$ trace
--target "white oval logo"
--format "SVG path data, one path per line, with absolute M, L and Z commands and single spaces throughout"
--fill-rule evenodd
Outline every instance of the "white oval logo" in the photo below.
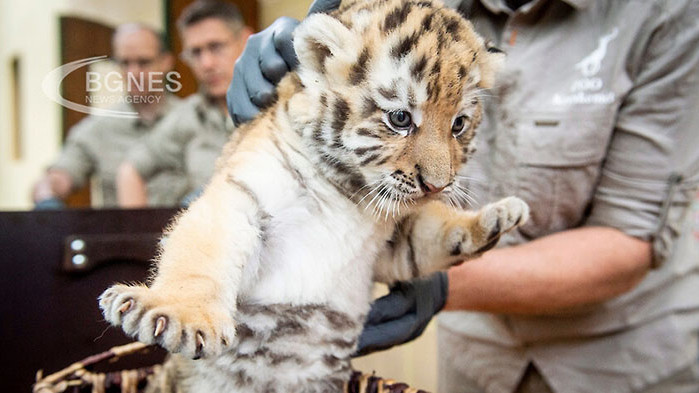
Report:
M 80 68 L 108 59 L 108 56 L 104 55 L 74 61 L 61 66 L 48 73 L 42 81 L 42 90 L 48 98 L 64 107 L 75 111 L 92 115 L 125 118 L 139 118 L 138 112 L 111 109 L 86 105 L 70 101 L 61 96 L 60 87 L 67 75 Z M 139 82 L 129 77 L 126 82 L 114 79 L 121 76 L 118 72 L 112 71 L 103 76 L 103 83 L 96 79 L 102 77 L 96 72 L 87 72 L 86 87 L 88 92 L 91 92 L 90 86 L 104 86 L 108 92 L 124 91 L 124 87 L 131 86 L 132 80 L 138 86 Z M 163 93 L 163 87 L 153 87 L 153 83 L 164 84 L 164 80 L 174 84 L 175 88 L 166 85 L 167 90 L 174 93 L 183 87 L 175 78 L 179 78 L 179 73 L 171 71 L 166 74 L 163 80 L 161 72 L 155 73 L 158 78 L 149 78 L 148 88 L 152 91 Z M 127 95 L 119 100 L 126 102 L 131 102 L 135 99 Z M 159 100 L 162 96 L 149 96 L 147 102 L 152 103 L 153 99 Z M 139 89 L 143 89 L 143 74 L 141 76 Z M 92 96 L 88 100 L 92 103 Z

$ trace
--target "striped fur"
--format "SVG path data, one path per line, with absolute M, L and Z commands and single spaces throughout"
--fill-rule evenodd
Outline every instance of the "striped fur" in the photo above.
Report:
M 345 1 L 336 13 L 311 15 L 296 30 L 294 43 L 300 62 L 298 70 L 284 78 L 277 89 L 278 102 L 248 125 L 240 128 L 219 159 L 216 173 L 201 197 L 180 217 L 170 231 L 150 286 L 114 286 L 103 293 L 99 303 L 107 320 L 143 342 L 157 343 L 176 354 L 166 368 L 184 392 L 290 392 L 338 392 L 351 373 L 349 361 L 369 308 L 372 279 L 389 283 L 425 275 L 474 256 L 495 244 L 500 235 L 526 220 L 528 207 L 519 199 L 509 197 L 475 212 L 456 209 L 465 201 L 454 175 L 467 157 L 481 114 L 479 93 L 492 84 L 499 54 L 489 52 L 466 20 L 437 1 Z M 411 115 L 410 129 L 399 128 L 391 120 L 399 110 Z M 451 130 L 458 118 L 465 119 L 463 131 L 456 134 Z
M 395 216 L 413 200 L 422 196 L 417 177 L 444 189 L 443 195 L 456 204 L 463 204 L 462 195 L 452 183 L 456 171 L 468 158 L 476 128 L 481 118 L 481 92 L 492 85 L 495 71 L 502 55 L 488 52 L 484 42 L 456 12 L 445 8 L 436 1 L 344 1 L 340 9 L 330 15 L 314 15 L 298 29 L 296 35 L 296 48 L 303 65 L 292 84 L 306 88 L 303 97 L 293 97 L 284 112 L 293 119 L 301 119 L 304 124 L 295 124 L 320 158 L 316 163 L 325 172 L 329 173 L 342 192 L 357 202 L 371 201 L 374 195 L 367 196 L 365 190 L 372 190 L 377 183 L 389 182 L 401 190 L 389 189 L 390 208 Z M 386 112 L 408 110 L 414 119 L 414 128 L 406 138 L 392 130 L 386 121 Z M 467 116 L 467 129 L 456 137 L 452 137 L 451 126 L 457 116 Z M 400 171 L 414 182 L 395 181 L 385 174 L 387 170 Z M 320 104 L 313 107 L 314 120 L 307 120 L 304 114 L 308 109 L 305 103 L 310 100 Z

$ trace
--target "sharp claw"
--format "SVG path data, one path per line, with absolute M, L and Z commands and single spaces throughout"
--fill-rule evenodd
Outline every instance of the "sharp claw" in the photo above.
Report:
M 128 301 L 123 304 L 122 305 L 119 309 L 119 312 L 123 314 L 124 313 L 128 311 L 132 308 L 133 304 L 134 303 L 132 299 L 129 299 Z
M 161 316 L 160 318 L 159 316 L 156 322 L 156 325 L 154 333 L 154 337 L 158 337 L 165 329 L 167 323 L 167 319 L 165 317 Z
M 197 332 L 196 335 L 196 342 L 197 344 L 196 351 L 198 355 L 202 350 L 205 344 L 204 338 L 201 332 Z
M 501 230 L 502 228 L 500 224 L 500 220 L 498 219 L 495 226 L 488 235 L 487 241 L 489 242 L 496 238 L 501 234 Z

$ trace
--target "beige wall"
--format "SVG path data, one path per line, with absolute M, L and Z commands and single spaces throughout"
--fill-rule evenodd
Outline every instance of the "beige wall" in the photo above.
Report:
M 31 208 L 30 193 L 31 186 L 50 162 L 54 160 L 60 148 L 61 115 L 59 107 L 43 95 L 41 85 L 44 76 L 54 68 L 59 66 L 60 53 L 58 20 L 60 16 L 78 16 L 113 26 L 128 21 L 139 21 L 161 28 L 163 19 L 162 0 L 31 0 L 27 1 L 0 1 L 0 90 L 0 211 Z M 22 156 L 17 160 L 13 159 L 11 152 L 11 121 L 10 63 L 13 56 L 19 56 L 22 65 L 21 74 L 21 124 Z
M 298 19 L 302 19 L 305 15 L 312 1 L 310 0 L 300 0 L 296 1 L 288 0 L 258 0 L 259 8 L 259 14 L 260 26 L 265 27 L 270 25 L 273 21 L 282 16 L 289 16 Z

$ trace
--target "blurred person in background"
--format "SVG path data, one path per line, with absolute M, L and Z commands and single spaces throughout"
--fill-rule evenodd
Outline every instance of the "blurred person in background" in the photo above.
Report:
M 88 116 L 71 129 L 65 144 L 57 161 L 52 164 L 33 189 L 32 196 L 37 208 L 63 208 L 65 198 L 94 179 L 100 185 L 101 202 L 93 193 L 93 207 L 117 207 L 116 182 L 117 170 L 127 152 L 153 130 L 167 114 L 177 106 L 180 100 L 164 87 L 167 73 L 172 70 L 174 58 L 165 45 L 162 35 L 151 27 L 136 23 L 129 23 L 117 27 L 112 39 L 113 58 L 121 72 L 120 86 L 124 94 L 124 99 L 109 109 L 127 112 L 137 112 L 138 118 L 111 117 L 95 115 Z M 163 172 L 160 176 L 152 178 L 147 185 L 150 191 L 149 205 L 175 205 L 178 198 L 172 196 L 185 191 L 183 182 L 176 174 Z
M 199 92 L 186 98 L 178 110 L 166 118 L 143 143 L 131 150 L 119 170 L 118 179 L 119 204 L 123 207 L 132 208 L 146 205 L 149 195 L 146 185 L 149 179 L 164 170 L 176 170 L 185 173 L 189 195 L 188 200 L 198 193 L 213 174 L 215 162 L 235 127 L 226 110 L 226 92 L 232 78 L 234 64 L 243 50 L 248 37 L 253 32 L 244 22 L 236 6 L 228 2 L 209 0 L 200 0 L 189 5 L 178 19 L 177 26 L 183 42 L 181 57 L 192 70 L 199 85 Z
M 434 314 L 446 308 L 439 318 L 439 392 L 500 393 L 598 393 L 602 392 L 699 393 L 697 346 L 699 323 L 699 260 L 695 219 L 688 213 L 699 179 L 699 2 L 692 0 L 458 0 L 445 2 L 472 22 L 477 31 L 508 54 L 498 85 L 483 96 L 486 111 L 477 136 L 477 151 L 462 172 L 468 190 L 484 204 L 513 194 L 530 203 L 531 217 L 527 224 L 503 236 L 497 248 L 449 270 L 424 279 L 399 284 L 374 303 L 358 345 L 360 355 L 402 344 L 420 335 Z M 253 37 L 237 65 L 228 95 L 231 114 L 238 121 L 247 121 L 272 101 L 274 84 L 297 63 L 290 38 L 297 22 L 285 17 Z M 339 6 L 340 0 L 315 0 L 310 12 L 331 12 Z M 405 4 L 396 1 L 395 18 Z

